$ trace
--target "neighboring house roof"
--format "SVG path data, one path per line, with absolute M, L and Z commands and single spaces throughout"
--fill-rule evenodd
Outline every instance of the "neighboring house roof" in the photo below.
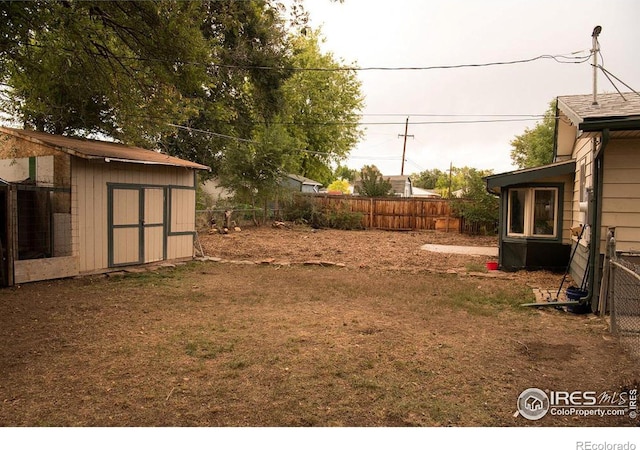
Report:
M 412 196 L 415 197 L 437 198 L 441 198 L 441 196 L 437 191 L 430 189 L 424 189 L 416 187 L 412 187 Z
M 593 95 L 558 96 L 558 107 L 580 130 L 587 131 L 600 130 L 606 128 L 613 130 L 629 130 L 640 129 L 640 95 L 632 92 L 621 95 L 617 93 L 596 95 L 597 105 L 593 105 Z
M 105 161 L 111 161 L 144 164 L 172 166 L 203 170 L 211 170 L 208 166 L 185 160 L 154 151 L 122 144 L 97 140 L 69 137 L 34 131 L 0 127 L 0 132 L 30 141 L 35 143 L 49 146 L 68 154 L 85 159 L 101 159 Z
M 451 196 L 457 198 L 462 198 L 465 194 L 465 189 L 463 188 L 459 189 L 458 189 L 451 192 Z
M 298 182 L 304 185 L 318 186 L 322 186 L 322 183 L 316 181 L 305 177 L 300 175 L 290 174 L 288 174 L 287 177 Z
M 500 192 L 500 187 L 533 182 L 543 178 L 547 178 L 571 173 L 575 173 L 576 161 L 572 160 L 563 161 L 541 166 L 492 175 L 488 176 L 484 178 L 487 185 L 487 190 L 499 194 Z

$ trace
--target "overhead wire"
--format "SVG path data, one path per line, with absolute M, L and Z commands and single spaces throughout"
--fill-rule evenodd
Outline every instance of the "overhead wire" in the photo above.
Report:
M 551 59 L 558 63 L 569 64 L 580 64 L 586 62 L 590 59 L 590 55 L 582 56 L 552 55 L 544 54 L 530 58 L 482 63 L 473 63 L 444 65 L 422 66 L 398 66 L 394 67 L 382 66 L 370 66 L 366 67 L 354 66 L 322 67 L 297 67 L 275 66 L 246 65 L 224 64 L 211 63 L 212 67 L 253 70 L 289 70 L 302 72 L 307 71 L 326 72 L 349 71 L 417 71 L 485 67 L 520 64 L 533 62 L 545 59 Z M 568 54 L 573 55 L 584 51 L 579 51 Z

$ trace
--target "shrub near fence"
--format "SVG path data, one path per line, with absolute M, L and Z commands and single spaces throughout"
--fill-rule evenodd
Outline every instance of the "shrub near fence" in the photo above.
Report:
M 390 230 L 435 230 L 438 219 L 449 219 L 450 231 L 459 231 L 459 220 L 451 216 L 449 200 L 439 199 L 405 198 L 391 197 L 375 198 L 327 195 L 310 195 L 306 198 L 312 199 L 318 208 L 335 209 L 345 209 L 353 213 L 360 213 L 362 217 L 362 227 L 367 228 Z

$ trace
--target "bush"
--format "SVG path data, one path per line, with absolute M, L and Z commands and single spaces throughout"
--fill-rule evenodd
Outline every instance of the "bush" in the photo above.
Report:
M 363 229 L 362 222 L 363 213 L 350 211 L 345 204 L 341 203 L 331 206 L 318 206 L 312 197 L 299 196 L 295 196 L 283 206 L 283 216 L 285 220 L 309 225 L 315 228 L 330 228 L 348 230 Z

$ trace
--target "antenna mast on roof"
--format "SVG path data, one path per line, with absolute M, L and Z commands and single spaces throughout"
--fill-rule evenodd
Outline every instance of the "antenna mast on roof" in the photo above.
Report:
M 593 98 L 592 105 L 598 105 L 597 96 L 597 78 L 598 62 L 597 55 L 600 49 L 599 48 L 598 37 L 601 33 L 602 27 L 598 25 L 594 29 L 592 33 L 592 46 L 593 64 L 592 62 L 593 70 Z

